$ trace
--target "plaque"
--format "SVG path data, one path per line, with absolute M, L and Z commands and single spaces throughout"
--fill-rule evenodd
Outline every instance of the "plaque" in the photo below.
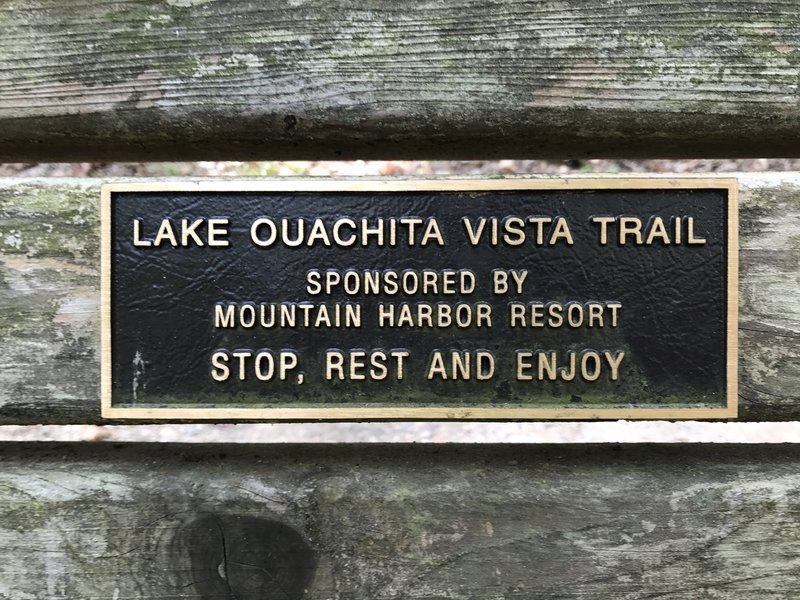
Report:
M 106 184 L 102 191 L 102 414 L 111 419 L 334 420 L 704 419 L 734 418 L 737 413 L 737 184 L 733 179 L 643 178 L 362 181 L 317 180 Z

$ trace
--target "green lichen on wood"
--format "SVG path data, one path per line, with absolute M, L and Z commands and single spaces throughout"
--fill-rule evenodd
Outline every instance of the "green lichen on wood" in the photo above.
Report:
M 713 2 L 696 11 L 675 0 L 649 5 L 625 2 L 611 5 L 600 0 L 580 4 L 468 3 L 438 0 L 417 11 L 373 3 L 333 6 L 321 0 L 291 4 L 235 2 L 174 2 L 164 1 L 31 4 L 24 1 L 13 10 L 0 11 L 6 34 L 0 41 L 0 157 L 125 158 L 151 159 L 277 157 L 281 158 L 399 156 L 545 157 L 707 155 L 792 155 L 798 138 L 797 89 L 800 19 L 788 3 L 760 2 L 757 11 L 740 2 Z M 300 123 L 288 133 L 283 119 L 292 114 Z
M 96 397 L 99 348 L 99 197 L 96 187 L 89 185 L 68 185 L 55 192 L 53 184 L 38 180 L 31 180 L 21 185 L 0 184 L 0 337 L 6 356 L 6 366 L 0 374 L 0 412 L 5 413 L 4 422 L 19 422 L 24 411 L 43 403 L 53 403 L 64 408 L 61 420 L 75 420 L 74 411 L 95 410 L 92 400 Z
M 11 187 L 0 185 L 0 245 L 4 256 L 22 255 L 29 258 L 66 258 L 94 265 L 99 255 L 99 205 L 95 189 L 77 186 L 66 186 L 54 195 L 52 186 L 43 182 Z
M 18 242 L 8 243 L 0 236 L 0 340 L 9 359 L 9 366 L 0 371 L 0 421 L 7 423 L 68 422 L 99 422 L 99 182 L 80 180 L 63 181 L 9 180 L 0 185 L 0 230 L 7 232 L 10 223 L 25 234 Z M 800 304 L 797 293 L 800 282 L 800 174 L 741 175 L 740 246 L 740 420 L 793 420 L 800 415 Z M 53 230 L 40 226 L 48 222 Z
M 771 600 L 790 597 L 796 586 L 798 528 L 794 525 L 800 501 L 799 454 L 793 446 L 498 446 L 333 446 L 69 445 L 4 445 L 0 459 L 0 548 L 7 549 L 0 571 L 0 598 L 157 597 L 192 594 L 201 597 L 225 597 L 232 589 L 240 600 L 261 600 L 279 574 L 308 578 L 297 598 L 447 598 L 459 600 L 543 597 L 576 598 L 613 597 L 631 600 L 645 596 L 694 599 Z M 283 532 L 293 532 L 276 546 L 269 544 Z M 252 571 L 235 571 L 234 563 L 252 566 Z M 286 590 L 296 581 L 290 577 L 281 581 Z M 252 525 L 243 536 L 237 522 Z
M 740 346 L 748 350 L 740 359 L 740 383 L 742 396 L 750 400 L 742 405 L 743 416 L 768 415 L 778 407 L 800 405 L 800 362 L 798 355 L 800 336 L 800 302 L 796 291 L 800 288 L 800 196 L 797 192 L 798 178 L 794 176 L 756 178 L 741 190 L 740 236 Z

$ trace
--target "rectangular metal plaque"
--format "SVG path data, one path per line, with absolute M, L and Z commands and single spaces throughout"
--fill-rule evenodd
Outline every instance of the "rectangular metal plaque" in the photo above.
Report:
M 737 415 L 737 185 L 732 179 L 603 178 L 526 180 L 197 182 L 108 184 L 102 189 L 102 416 L 117 419 L 258 419 L 262 420 L 731 418 Z

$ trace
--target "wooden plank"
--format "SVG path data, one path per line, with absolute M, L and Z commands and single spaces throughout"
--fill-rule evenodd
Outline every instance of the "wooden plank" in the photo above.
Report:
M 100 422 L 99 377 L 100 336 L 99 285 L 99 180 L 8 179 L 0 182 L 0 344 L 3 354 L 0 371 L 0 423 L 12 424 Z M 740 176 L 740 420 L 799 420 L 800 414 L 800 254 L 800 173 Z
M 783 599 L 796 592 L 800 553 L 797 524 L 800 513 L 800 450 L 795 446 L 350 446 L 322 447 L 274 446 L 22 445 L 0 445 L 0 598 L 287 599 L 373 598 L 388 599 L 656 598 Z
M 793 2 L 774 0 L 722 0 L 696 5 L 677 0 L 646 3 L 593 1 L 557 3 L 429 0 L 410 9 L 405 3 L 306 1 L 286 6 L 283 2 L 114 0 L 20 0 L 0 7 L 0 160 L 149 160 L 263 158 L 581 157 L 618 156 L 798 156 L 800 133 L 797 48 L 800 44 L 800 16 Z

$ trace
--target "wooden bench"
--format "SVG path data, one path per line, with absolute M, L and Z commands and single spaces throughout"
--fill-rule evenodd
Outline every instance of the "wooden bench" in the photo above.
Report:
M 586 2 L 574 6 L 515 2 L 470 4 L 433 0 L 422 7 L 367 5 L 334 6 L 317 0 L 294 4 L 200 1 L 75 3 L 21 1 L 0 10 L 0 158 L 13 161 L 295 158 L 392 158 L 797 156 L 800 143 L 797 60 L 800 24 L 792 3 L 723 1 L 702 7 L 671 0 L 657 4 Z M 791 598 L 798 593 L 800 454 L 793 446 L 240 446 L 61 444 L 2 444 L 0 453 L 0 599 L 251 598 Z M 88 179 L 5 179 L 0 185 L 0 424 L 99 423 L 99 183 Z M 741 174 L 740 421 L 797 420 L 800 401 L 800 174 Z

